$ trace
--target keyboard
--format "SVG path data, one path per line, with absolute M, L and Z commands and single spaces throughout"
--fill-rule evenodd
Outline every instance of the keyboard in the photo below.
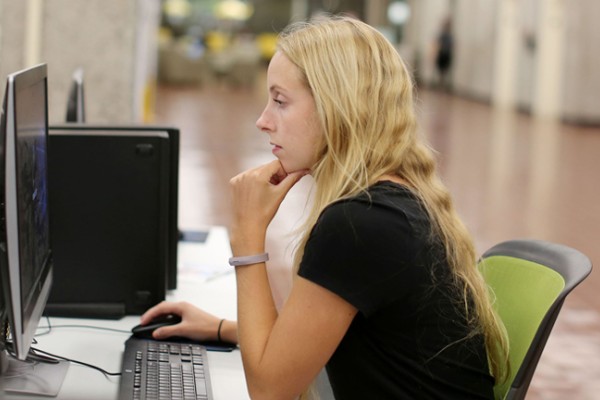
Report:
M 172 341 L 159 341 L 131 337 L 126 341 L 122 367 L 122 373 L 119 390 L 119 400 L 204 400 L 213 399 L 211 390 L 205 346 L 193 343 Z

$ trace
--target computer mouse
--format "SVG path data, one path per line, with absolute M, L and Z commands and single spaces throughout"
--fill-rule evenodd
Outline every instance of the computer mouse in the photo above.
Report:
M 155 318 L 145 325 L 138 325 L 132 328 L 132 336 L 140 338 L 152 338 L 153 331 L 161 327 L 173 325 L 180 323 L 182 319 L 179 315 L 173 314 L 165 314 L 159 316 Z

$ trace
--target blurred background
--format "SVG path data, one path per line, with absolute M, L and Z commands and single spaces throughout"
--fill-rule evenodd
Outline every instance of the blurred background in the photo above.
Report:
M 86 74 L 86 87 L 92 97 L 87 112 L 93 121 L 153 121 L 158 83 L 201 85 L 213 80 L 227 81 L 231 85 L 248 86 L 254 83 L 258 71 L 269 59 L 273 51 L 276 33 L 291 21 L 313 17 L 323 12 L 351 14 L 378 28 L 395 44 L 412 69 L 419 85 L 443 84 L 455 93 L 487 103 L 512 107 L 536 115 L 553 116 L 573 123 L 598 124 L 600 119 L 597 94 L 600 89 L 600 60 L 595 53 L 600 28 L 594 22 L 594 16 L 600 15 L 600 5 L 594 0 L 567 2 L 562 0 L 216 0 L 26 0 L 17 2 L 2 0 L 0 4 L 0 72 L 3 76 L 24 66 L 43 61 L 48 63 L 51 71 L 51 120 L 60 120 L 71 72 L 81 66 Z M 437 51 L 448 44 L 452 55 L 447 70 L 441 75 L 436 63 Z
M 253 126 L 266 102 L 265 69 L 275 49 L 277 33 L 291 21 L 305 20 L 326 13 L 346 13 L 367 22 L 382 32 L 396 47 L 414 75 L 420 126 L 438 154 L 441 175 L 453 194 L 457 208 L 470 229 L 480 252 L 503 240 L 526 237 L 556 241 L 580 249 L 594 261 L 600 260 L 600 190 L 597 183 L 600 168 L 600 57 L 598 53 L 600 2 L 589 0 L 291 0 L 0 0 L 0 80 L 10 73 L 43 61 L 49 64 L 49 123 L 64 122 L 68 93 L 74 71 L 81 68 L 84 73 L 86 121 L 97 124 L 156 124 L 180 127 L 181 136 L 179 224 L 185 230 L 230 225 L 229 178 L 245 169 L 273 159 L 267 139 Z M 594 272 L 567 300 L 534 377 L 528 399 L 596 399 L 600 390 L 600 299 L 595 292 L 600 288 L 598 274 Z M 269 231 L 270 271 L 276 299 L 280 305 L 290 288 L 290 233 L 302 218 L 311 184 L 307 177 L 296 186 L 285 201 Z

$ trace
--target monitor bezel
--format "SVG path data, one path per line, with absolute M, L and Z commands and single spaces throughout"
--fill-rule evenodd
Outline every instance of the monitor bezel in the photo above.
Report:
M 24 304 L 21 283 L 21 262 L 19 228 L 19 207 L 17 173 L 18 154 L 16 150 L 18 130 L 16 118 L 17 114 L 15 99 L 18 92 L 23 89 L 39 82 L 43 81 L 45 93 L 45 113 L 44 117 L 46 144 L 48 139 L 48 129 L 47 68 L 46 64 L 41 64 L 9 75 L 7 79 L 6 104 L 6 124 L 4 149 L 5 163 L 5 217 L 6 235 L 5 239 L 8 265 L 8 298 L 5 298 L 15 357 L 20 360 L 25 360 L 28 354 L 35 333 L 49 296 L 52 283 L 52 265 L 50 253 L 46 255 L 44 264 L 32 287 L 35 292 L 27 294 L 28 304 Z M 29 304 L 32 299 L 34 303 Z

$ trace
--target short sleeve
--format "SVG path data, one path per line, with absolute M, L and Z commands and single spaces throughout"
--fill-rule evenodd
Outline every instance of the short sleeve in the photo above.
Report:
M 384 204 L 375 203 L 366 200 L 349 200 L 336 203 L 325 209 L 315 225 L 304 250 L 304 254 L 299 270 L 299 275 L 335 293 L 353 305 L 366 316 L 370 316 L 382 307 L 409 295 L 411 287 L 427 279 L 425 270 L 417 263 L 417 256 L 423 247 L 423 235 L 415 226 L 416 221 L 397 207 L 388 207 Z

